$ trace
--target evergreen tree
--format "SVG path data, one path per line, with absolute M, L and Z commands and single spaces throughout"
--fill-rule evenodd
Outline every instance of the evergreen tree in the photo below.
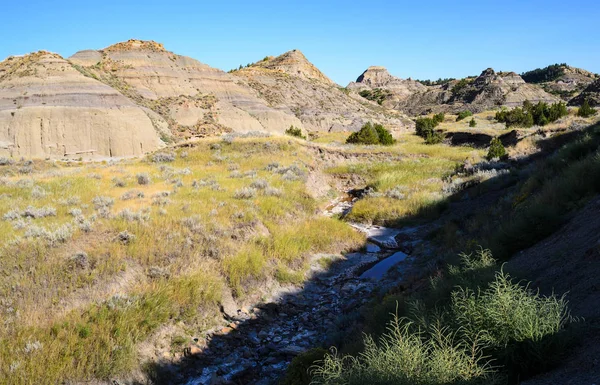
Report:
M 359 131 L 353 133 L 347 138 L 346 143 L 353 144 L 367 144 L 365 145 L 379 144 L 379 136 L 377 130 L 373 126 L 371 122 L 367 122 Z
M 486 158 L 489 160 L 496 158 L 502 158 L 506 156 L 506 151 L 502 143 L 499 138 L 495 138 L 491 141 Z
M 582 105 L 579 109 L 578 112 L 578 116 L 586 118 L 595 115 L 597 111 L 593 108 L 590 105 L 588 99 L 585 99 Z
M 470 128 L 476 127 L 477 124 L 475 120 L 474 119 L 473 117 L 469 123 L 469 127 L 472 127 Z

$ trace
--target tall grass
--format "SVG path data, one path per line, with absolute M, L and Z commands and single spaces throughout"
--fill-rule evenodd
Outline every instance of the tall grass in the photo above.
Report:
M 482 270 L 485 275 L 494 262 L 488 250 L 481 250 L 474 256 L 463 256 L 461 265 L 450 269 L 446 279 L 450 282 L 460 282 L 460 286 L 454 286 L 448 294 L 439 292 L 440 282 L 433 282 L 431 294 L 439 296 L 437 301 L 414 302 L 405 308 L 406 315 L 400 319 L 396 314 L 388 324 L 387 332 L 376 341 L 368 335 L 364 340 L 364 350 L 357 355 L 341 356 L 334 352 L 313 368 L 313 384 L 488 384 L 514 382 L 549 368 L 559 360 L 563 351 L 567 325 L 572 322 L 565 298 L 553 296 L 545 297 L 514 281 L 500 269 L 488 284 L 477 275 Z

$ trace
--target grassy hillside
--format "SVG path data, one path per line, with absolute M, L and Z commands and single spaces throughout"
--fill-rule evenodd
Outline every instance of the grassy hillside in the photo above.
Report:
M 219 322 L 218 307 L 223 287 L 230 287 L 240 300 L 261 294 L 268 280 L 276 279 L 283 283 L 302 281 L 308 255 L 318 252 L 336 253 L 360 247 L 363 237 L 344 223 L 315 214 L 319 202 L 308 195 L 304 186 L 310 160 L 299 144 L 282 139 L 237 139 L 232 142 L 203 142 L 195 147 L 150 156 L 146 159 L 98 163 L 25 161 L 1 166 L 0 232 L 4 241 L 1 248 L 0 309 L 4 321 L 0 330 L 0 383 L 57 383 L 67 380 L 105 379 L 126 374 L 139 366 L 138 344 L 166 325 L 175 325 L 175 333 L 196 334 Z

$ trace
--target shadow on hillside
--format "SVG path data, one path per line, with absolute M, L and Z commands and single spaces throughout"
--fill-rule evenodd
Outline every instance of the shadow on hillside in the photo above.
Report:
M 292 358 L 302 352 L 315 347 L 327 348 L 342 341 L 343 331 L 357 326 L 360 316 L 360 308 L 370 302 L 373 294 L 382 296 L 382 291 L 357 278 L 359 273 L 365 270 L 368 265 L 348 275 L 343 273 L 351 264 L 348 259 L 334 262 L 326 269 L 313 275 L 298 291 L 282 296 L 279 302 L 258 305 L 251 314 L 238 313 L 235 325 L 213 335 L 202 349 L 187 349 L 185 357 L 177 364 L 158 362 L 147 365 L 146 372 L 155 384 L 274 384 L 279 382 Z M 503 197 L 506 189 L 519 181 L 514 177 L 500 175 L 455 193 L 448 197 L 443 206 L 447 208 L 436 220 L 427 220 L 429 233 L 449 221 L 455 221 L 475 213 L 484 207 L 490 207 Z M 540 152 L 514 162 L 510 165 L 521 168 L 550 154 L 564 144 L 586 134 L 585 130 L 560 136 L 540 140 Z M 407 223 L 423 223 L 423 213 L 431 214 L 431 208 L 427 208 L 414 217 L 401 219 L 396 222 L 400 226 Z M 399 244 L 399 248 L 387 250 L 391 253 L 396 250 L 411 251 L 406 246 L 415 240 L 405 234 L 396 238 Z M 402 278 L 398 277 L 397 286 Z

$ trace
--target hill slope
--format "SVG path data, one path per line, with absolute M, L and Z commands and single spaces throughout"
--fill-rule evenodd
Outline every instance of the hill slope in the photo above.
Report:
M 230 131 L 260 131 L 281 132 L 292 124 L 301 125 L 295 117 L 271 108 L 257 96 L 256 92 L 238 79 L 220 70 L 213 68 L 194 59 L 169 52 L 161 44 L 150 41 L 131 40 L 97 51 L 90 50 L 77 52 L 69 60 L 80 67 L 90 75 L 122 91 L 138 104 L 145 106 L 160 114 L 168 122 L 173 133 L 179 136 L 202 136 Z
M 316 131 L 357 131 L 366 121 L 375 121 L 383 124 L 392 130 L 398 132 L 411 128 L 414 124 L 400 113 L 393 111 L 388 111 L 381 107 L 339 87 L 323 74 L 298 50 L 293 50 L 276 57 L 269 57 L 248 67 L 232 72 L 236 77 L 242 79 L 258 92 L 272 107 L 285 113 L 295 115 L 302 123 L 306 129 Z
M 159 148 L 162 144 L 150 118 L 142 109 L 114 89 L 96 80 L 83 76 L 68 62 L 57 54 L 42 51 L 20 57 L 11 57 L 0 63 L 0 154 L 17 157 L 23 156 L 36 157 L 75 155 L 79 153 L 112 156 L 139 155 Z

